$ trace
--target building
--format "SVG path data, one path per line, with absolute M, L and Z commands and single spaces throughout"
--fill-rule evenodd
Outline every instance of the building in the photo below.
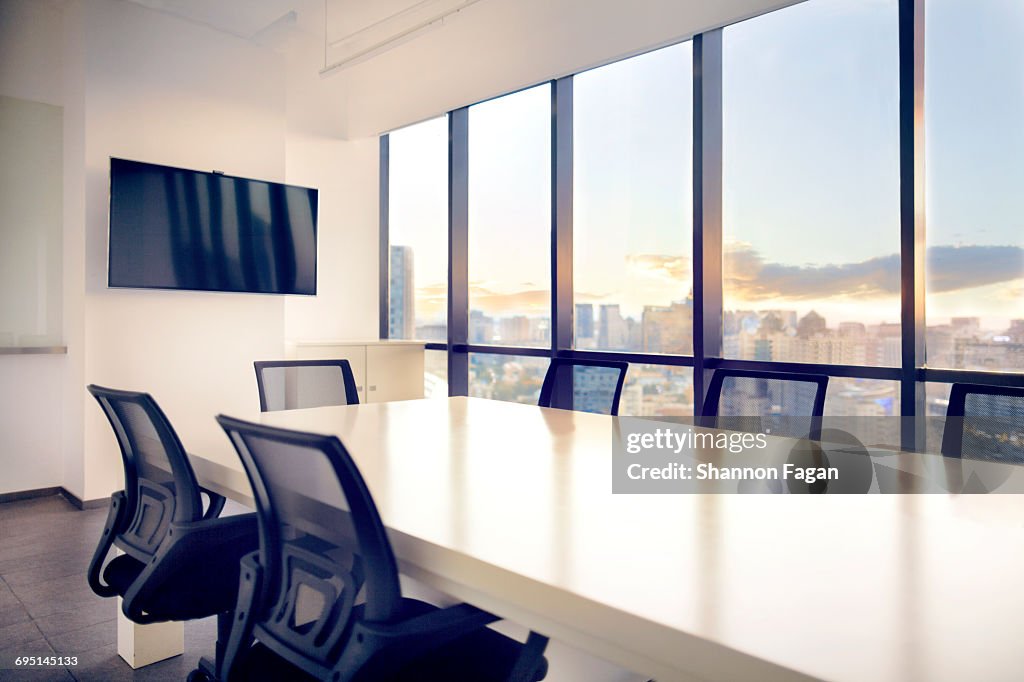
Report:
M 575 331 L 577 343 L 584 339 L 592 339 L 594 336 L 594 309 L 592 304 L 580 304 L 578 302 L 575 306 Z
M 389 292 L 389 337 L 394 338 L 410 339 L 415 337 L 415 301 L 414 256 L 412 248 L 407 246 L 390 245 Z
M 625 321 L 620 312 L 620 304 L 601 304 L 600 309 L 600 317 L 598 329 L 598 349 L 624 349 L 628 343 L 629 332 Z
M 688 354 L 692 352 L 693 319 L 692 306 L 692 298 L 686 302 L 674 302 L 667 307 L 645 306 L 642 317 L 642 349 L 646 353 Z

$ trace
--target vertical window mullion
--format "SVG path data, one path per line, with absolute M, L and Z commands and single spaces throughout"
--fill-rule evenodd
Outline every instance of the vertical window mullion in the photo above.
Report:
M 925 361 L 925 214 L 924 189 L 924 0 L 899 0 L 899 98 L 900 132 L 900 213 L 901 235 L 901 412 L 902 420 L 901 447 L 906 450 L 924 450 L 924 424 L 925 384 L 917 382 L 917 368 Z
M 722 96 L 722 29 L 717 29 L 694 37 L 693 78 L 693 257 L 694 322 L 693 326 L 694 370 L 694 412 L 700 415 L 711 371 L 708 360 L 722 357 L 722 308 L 722 139 L 723 119 Z
M 468 108 L 464 107 L 449 113 L 449 262 L 448 285 L 448 312 L 447 323 L 449 396 L 468 396 L 468 354 L 465 349 L 468 339 L 469 298 L 468 269 Z
M 552 309 L 551 342 L 551 357 L 556 357 L 559 351 L 570 349 L 574 346 L 573 241 L 572 225 L 573 209 L 573 81 L 571 76 L 553 81 L 551 91 L 551 215 L 552 221 L 551 244 L 551 305 Z M 566 381 L 558 385 L 561 392 L 551 397 L 554 407 L 573 409 L 573 389 Z
M 389 163 L 390 159 L 389 148 L 389 135 L 380 135 L 379 144 L 379 321 L 379 339 L 389 339 L 389 309 L 390 297 L 389 282 L 390 258 L 389 212 L 390 190 Z

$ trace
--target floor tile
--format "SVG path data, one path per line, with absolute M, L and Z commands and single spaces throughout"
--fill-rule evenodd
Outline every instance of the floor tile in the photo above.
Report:
M 43 635 L 33 621 L 25 621 L 24 622 L 16 623 L 0 628 L 0 646 L 6 650 L 26 643 L 41 639 Z
M 86 602 L 78 608 L 53 614 L 35 619 L 35 623 L 44 636 L 48 637 L 94 625 L 114 621 L 117 615 L 117 603 L 115 599 Z
M 116 625 L 116 619 L 106 622 L 48 636 L 47 639 L 56 652 L 60 655 L 71 655 L 78 654 L 109 645 L 115 645 L 117 640 Z
M 28 621 L 31 617 L 27 610 L 19 603 L 15 603 L 7 606 L 0 606 L 0 628 Z

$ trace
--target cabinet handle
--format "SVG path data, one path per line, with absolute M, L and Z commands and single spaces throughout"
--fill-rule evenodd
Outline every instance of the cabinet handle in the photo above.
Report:
M 373 385 L 369 387 L 370 392 L 371 391 L 375 391 L 377 390 L 377 386 L 375 385 Z

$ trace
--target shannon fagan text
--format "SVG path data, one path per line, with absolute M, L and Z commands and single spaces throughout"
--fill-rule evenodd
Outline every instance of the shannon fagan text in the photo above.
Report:
M 753 448 L 765 448 L 767 444 L 766 434 L 759 434 L 732 432 L 700 432 L 690 431 L 680 432 L 665 428 L 659 428 L 652 432 L 627 434 L 626 451 L 630 454 L 637 454 L 645 450 L 669 451 L 678 454 L 685 449 L 714 449 L 727 450 L 732 453 L 738 453 Z
M 634 462 L 627 467 L 627 476 L 633 480 L 775 480 L 797 480 L 810 484 L 823 480 L 838 480 L 839 472 L 837 467 L 802 467 L 789 463 L 784 464 L 781 468 L 761 466 L 757 467 L 722 467 L 707 463 L 691 466 L 679 463 L 673 463 L 659 467 L 646 467 Z

